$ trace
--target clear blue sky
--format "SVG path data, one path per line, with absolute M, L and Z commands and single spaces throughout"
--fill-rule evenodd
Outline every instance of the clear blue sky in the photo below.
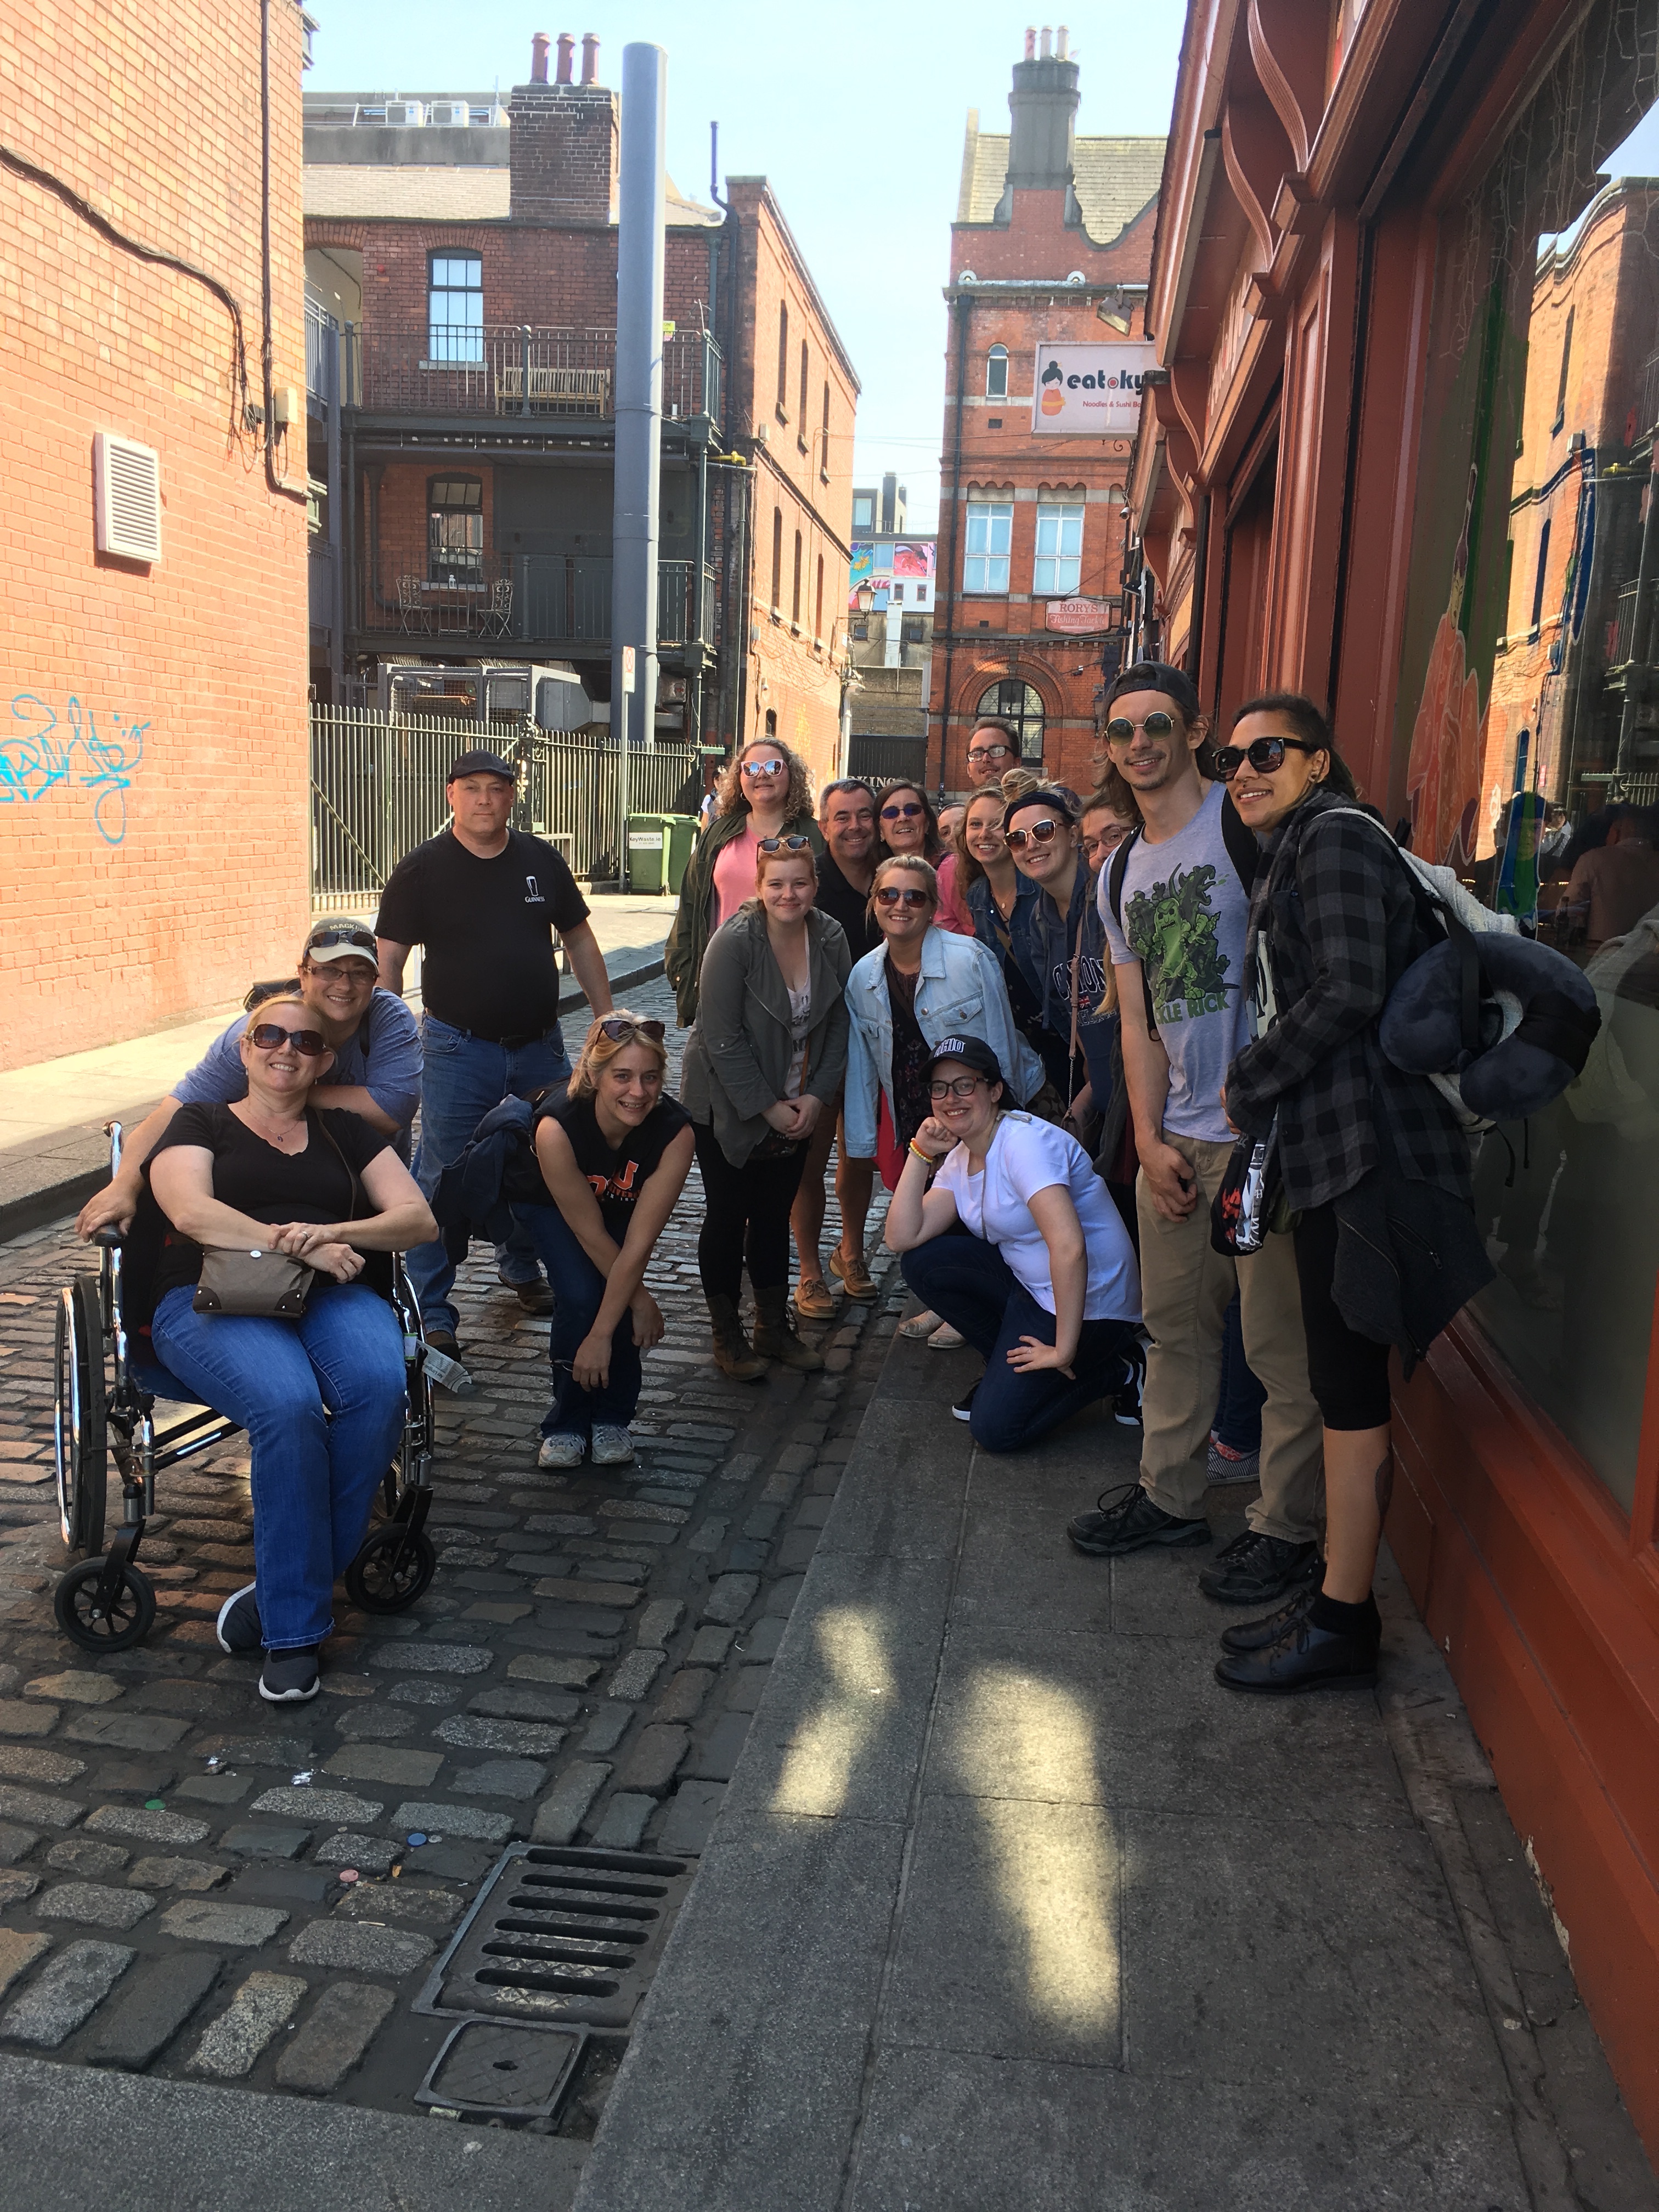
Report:
M 669 165 L 680 189 L 708 199 L 709 121 L 720 121 L 720 173 L 769 175 L 862 381 L 855 466 L 861 481 L 893 468 L 910 489 L 912 524 L 929 529 L 936 514 L 944 379 L 945 313 L 942 298 L 967 110 L 978 106 L 983 129 L 1006 130 L 1011 66 L 1023 55 L 1025 12 L 976 0 L 874 11 L 724 0 L 696 11 L 651 0 L 593 5 L 567 17 L 490 0 L 406 0 L 392 10 L 366 0 L 307 0 L 319 25 L 307 90 L 485 89 L 526 81 L 533 32 L 598 34 L 601 82 L 618 85 L 623 44 L 653 40 L 668 52 Z M 1149 0 L 1108 9 L 1097 3 L 1071 22 L 1072 51 L 1081 64 L 1080 130 L 1093 134 L 1162 132 L 1169 127 L 1184 0 Z

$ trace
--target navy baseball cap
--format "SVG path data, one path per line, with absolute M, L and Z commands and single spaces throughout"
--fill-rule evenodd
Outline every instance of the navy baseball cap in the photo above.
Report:
M 949 1060 L 958 1060 L 991 1082 L 1003 1084 L 1006 1080 L 995 1052 L 982 1040 L 971 1036 L 959 1037 L 953 1036 L 942 1039 L 930 1052 L 924 1073 L 930 1078 L 939 1062 Z
M 1120 696 L 1132 692 L 1153 691 L 1163 693 L 1177 706 L 1188 725 L 1200 717 L 1202 710 L 1199 695 L 1192 679 L 1182 671 L 1169 664 L 1154 661 L 1138 661 L 1122 671 L 1115 679 L 1108 692 L 1105 704 L 1108 714 L 1113 702 Z
M 479 748 L 469 750 L 458 757 L 448 769 L 446 785 L 471 775 L 488 774 L 511 782 L 516 782 L 516 769 L 494 752 L 486 749 Z

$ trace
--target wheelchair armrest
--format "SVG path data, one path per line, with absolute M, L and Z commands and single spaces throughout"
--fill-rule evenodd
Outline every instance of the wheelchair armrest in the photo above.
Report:
M 112 1223 L 95 1231 L 88 1241 L 94 1246 L 112 1249 L 119 1249 L 125 1243 L 126 1232 Z

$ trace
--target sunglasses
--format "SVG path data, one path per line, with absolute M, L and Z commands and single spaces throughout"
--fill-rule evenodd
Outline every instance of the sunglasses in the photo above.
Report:
M 1109 742 L 1122 744 L 1131 741 L 1138 730 L 1143 731 L 1147 736 L 1160 738 L 1171 735 L 1176 728 L 1175 720 L 1167 713 L 1158 709 L 1138 723 L 1122 716 L 1115 717 L 1107 722 L 1104 734 Z
M 1017 852 L 1024 848 L 1028 842 L 1046 844 L 1054 838 L 1060 825 L 1054 818 L 1045 817 L 1036 822 L 1027 830 L 1010 830 L 1006 832 L 1006 842 L 1010 848 Z
M 653 1042 L 662 1042 L 665 1034 L 665 1025 L 661 1020 L 618 1016 L 603 1018 L 599 1024 L 600 1034 L 611 1042 L 623 1042 L 634 1036 L 640 1036 Z
M 1283 765 L 1287 749 L 1310 754 L 1323 749 L 1318 746 L 1293 738 L 1275 736 L 1255 739 L 1247 748 L 1231 745 L 1218 749 L 1215 757 L 1216 775 L 1222 782 L 1230 782 L 1246 761 L 1259 773 L 1273 772 Z
M 906 906 L 927 906 L 931 902 L 926 890 L 884 885 L 876 890 L 875 898 L 878 903 L 892 908 L 902 903 Z
M 908 819 L 920 816 L 923 811 L 921 805 L 913 801 L 885 807 L 881 810 L 882 818 L 885 820 Z
M 1012 749 L 1003 743 L 994 745 L 969 749 L 966 757 L 969 763 L 979 763 L 1009 757 Z
M 290 1030 L 272 1022 L 264 1022 L 249 1028 L 246 1032 L 247 1038 L 259 1050 L 274 1051 L 291 1043 L 295 1050 L 307 1058 L 319 1057 L 331 1049 L 322 1033 L 309 1029 Z
M 378 951 L 377 941 L 373 933 L 362 928 L 340 927 L 322 929 L 313 932 L 307 940 L 307 950 L 312 951 L 346 945 L 362 950 L 371 957 L 377 957 Z
M 785 836 L 763 837 L 757 842 L 760 852 L 769 854 L 783 851 L 795 853 L 811 849 L 811 840 L 805 835 L 793 834 Z
M 928 1085 L 928 1096 L 935 1101 L 947 1098 L 967 1099 L 981 1085 L 981 1078 L 966 1077 L 950 1080 L 933 1080 Z
M 745 762 L 741 764 L 741 774 L 753 778 L 769 778 L 785 774 L 786 764 L 779 759 L 758 762 Z

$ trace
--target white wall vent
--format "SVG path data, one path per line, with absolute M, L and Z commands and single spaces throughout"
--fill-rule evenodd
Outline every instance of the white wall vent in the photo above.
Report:
M 385 106 L 385 122 L 390 127 L 420 127 L 424 125 L 426 119 L 425 108 L 419 100 L 390 101 Z
M 428 107 L 428 123 L 431 128 L 463 128 L 471 126 L 471 111 L 468 102 L 464 100 L 434 101 Z
M 114 434 L 97 433 L 94 438 L 94 487 L 97 550 L 139 562 L 155 563 L 161 558 L 159 454 L 154 450 Z

